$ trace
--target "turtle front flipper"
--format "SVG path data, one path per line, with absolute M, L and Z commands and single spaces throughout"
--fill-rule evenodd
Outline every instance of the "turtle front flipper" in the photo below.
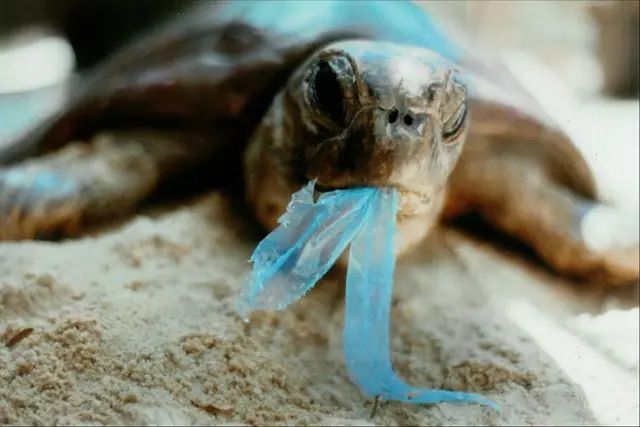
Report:
M 22 163 L 0 168 L 0 240 L 39 239 L 70 236 L 76 234 L 89 224 L 128 213 L 140 202 L 149 196 L 157 187 L 174 173 L 190 167 L 194 167 L 207 160 L 211 142 L 199 134 L 138 132 L 124 132 L 99 134 L 88 144 L 71 144 L 58 151 Z
M 554 269 L 565 275 L 588 281 L 598 281 L 609 284 L 623 284 L 636 282 L 640 274 L 639 267 L 638 224 L 637 217 L 580 194 L 568 186 L 558 182 L 544 165 L 532 157 L 503 152 L 499 156 L 495 150 L 488 152 L 479 149 L 469 151 L 462 156 L 459 166 L 452 177 L 446 213 L 451 216 L 467 211 L 477 211 L 486 222 L 528 244 L 538 255 Z

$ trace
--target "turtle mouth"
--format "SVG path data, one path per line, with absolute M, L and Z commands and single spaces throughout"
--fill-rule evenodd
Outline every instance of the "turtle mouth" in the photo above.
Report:
M 345 185 L 339 186 L 334 186 L 324 185 L 317 182 L 316 183 L 314 187 L 315 191 L 319 193 L 326 193 L 338 190 L 348 190 L 348 189 L 356 187 L 356 186 Z
M 411 202 L 411 204 L 428 205 L 431 203 L 431 195 L 427 193 L 414 190 L 400 184 L 390 183 L 386 185 L 372 184 L 331 185 L 326 185 L 316 182 L 314 188 L 317 193 L 322 194 L 340 190 L 347 190 L 352 188 L 363 187 L 392 188 L 397 190 L 401 198 Z

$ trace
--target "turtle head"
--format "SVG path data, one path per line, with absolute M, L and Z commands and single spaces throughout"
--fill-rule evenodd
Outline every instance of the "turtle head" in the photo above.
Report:
M 417 209 L 426 209 L 429 201 L 441 193 L 461 151 L 467 127 L 466 89 L 452 64 L 434 52 L 419 48 L 372 41 L 350 41 L 329 45 L 318 52 L 294 74 L 287 88 L 291 111 L 299 124 L 294 137 L 298 142 L 299 173 L 310 179 L 316 179 L 318 187 L 329 189 L 357 186 L 395 186 L 400 192 L 405 208 L 410 204 Z
M 263 186 L 262 191 L 269 175 L 280 175 L 279 186 L 286 182 L 294 182 L 284 202 L 307 181 L 316 179 L 316 189 L 325 190 L 362 186 L 395 187 L 400 191 L 400 215 L 411 215 L 439 210 L 446 182 L 459 157 L 467 129 L 466 89 L 452 64 L 434 52 L 425 49 L 383 42 L 354 40 L 330 44 L 316 52 L 292 74 L 285 88 L 276 98 L 249 148 L 247 158 L 253 158 L 255 166 L 249 166 L 250 173 L 256 173 L 259 168 L 268 168 L 255 185 Z

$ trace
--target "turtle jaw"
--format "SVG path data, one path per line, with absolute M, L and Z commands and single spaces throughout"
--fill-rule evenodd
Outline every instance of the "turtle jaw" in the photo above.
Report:
M 321 194 L 339 190 L 347 190 L 351 188 L 364 187 L 391 188 L 397 190 L 399 197 L 399 203 L 398 218 L 405 218 L 426 215 L 434 209 L 433 202 L 439 200 L 442 196 L 443 190 L 435 192 L 427 192 L 408 187 L 400 183 L 386 182 L 374 182 L 354 181 L 348 184 L 342 185 L 326 185 L 316 179 L 315 189 L 317 193 Z M 311 180 L 315 178 L 307 178 Z
M 427 193 L 408 188 L 401 184 L 385 183 L 378 185 L 367 183 L 355 183 L 343 186 L 327 186 L 316 182 L 315 189 L 317 193 L 325 193 L 337 190 L 347 190 L 351 188 L 366 186 L 370 187 L 393 188 L 397 190 L 399 198 L 396 219 L 397 231 L 394 250 L 397 256 L 401 256 L 409 252 L 421 242 L 438 220 L 444 204 L 445 194 L 444 188 L 432 193 Z M 346 258 L 342 257 L 339 262 L 346 267 Z

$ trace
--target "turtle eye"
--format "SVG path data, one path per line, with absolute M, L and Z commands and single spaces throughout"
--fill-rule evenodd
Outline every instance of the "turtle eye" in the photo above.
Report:
M 345 111 L 343 91 L 336 72 L 326 61 L 321 61 L 316 65 L 316 69 L 311 82 L 311 98 L 318 109 L 333 121 L 339 124 L 343 124 Z
M 465 122 L 467 115 L 467 109 L 466 104 L 462 104 L 462 105 L 457 111 L 443 126 L 442 134 L 443 140 L 448 141 L 455 139 L 459 134 L 464 127 Z

